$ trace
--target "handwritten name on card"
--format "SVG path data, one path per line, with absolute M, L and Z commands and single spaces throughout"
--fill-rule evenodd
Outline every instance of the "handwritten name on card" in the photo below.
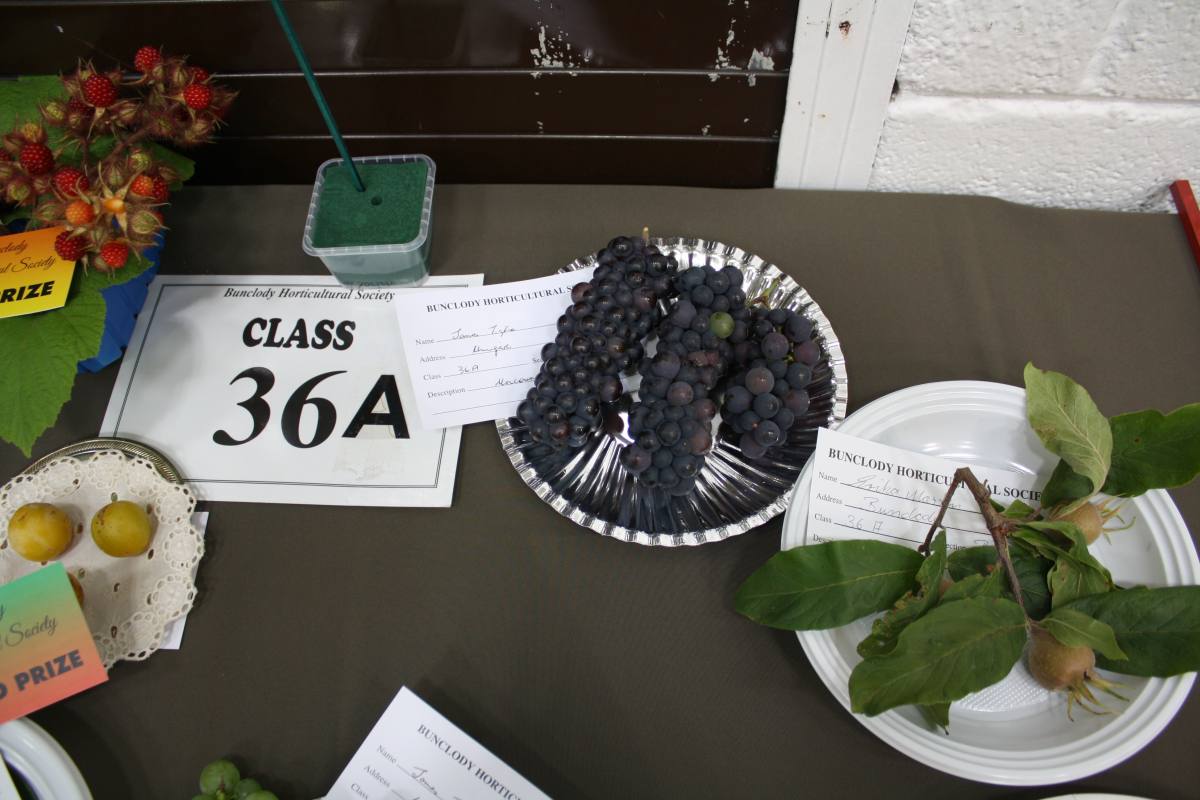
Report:
M 556 323 L 570 302 L 571 287 L 590 278 L 591 270 L 580 270 L 527 281 L 398 297 L 395 302 L 408 370 L 412 380 L 420 427 L 426 430 L 512 416 L 533 384 L 542 364 L 541 349 L 556 336 Z
M 547 796 L 406 688 L 402 688 L 376 724 L 324 800 L 424 800 L 429 797 L 447 800 L 550 800 Z
M 0 722 L 23 716 L 107 680 L 107 676 L 78 602 L 62 564 L 55 563 L 0 587 Z
M 894 448 L 827 429 L 820 430 L 814 459 L 808 513 L 808 539 L 810 543 L 837 539 L 874 538 L 917 546 L 923 542 L 953 478 L 954 471 L 964 463 Z M 991 544 L 991 539 L 975 501 L 966 487 L 958 488 L 943 520 L 949 548 Z M 1006 505 L 1017 499 L 1035 507 L 1040 498 L 1036 476 L 971 464 L 972 472 L 991 489 L 994 499 Z

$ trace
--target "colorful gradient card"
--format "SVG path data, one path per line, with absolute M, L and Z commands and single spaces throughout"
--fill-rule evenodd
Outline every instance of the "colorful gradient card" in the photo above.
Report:
M 107 680 L 107 675 L 65 570 L 60 563 L 54 563 L 38 571 L 0 587 L 0 723 L 28 714 Z

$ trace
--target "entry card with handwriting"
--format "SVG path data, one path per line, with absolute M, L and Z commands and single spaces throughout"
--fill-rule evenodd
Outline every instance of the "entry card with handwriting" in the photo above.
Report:
M 107 680 L 107 675 L 64 567 L 57 562 L 0 587 L 0 723 L 21 717 Z
M 501 761 L 405 687 L 398 693 L 327 795 L 326 800 L 548 800 L 548 796 Z
M 346 287 L 329 276 L 161 275 L 153 282 L 116 381 L 102 425 L 102 435 L 133 438 L 163 451 L 204 500 L 366 506 L 449 507 L 452 502 L 462 429 L 454 427 L 428 432 L 414 429 L 410 421 L 413 402 L 401 352 L 399 326 L 391 304 L 397 295 L 437 293 L 450 286 L 480 286 L 483 275 L 434 276 L 419 287 Z
M 590 278 L 592 269 L 562 273 L 544 278 L 490 286 L 398 296 L 394 305 L 399 319 L 405 355 L 414 390 L 420 428 L 428 430 L 512 416 L 534 382 L 542 364 L 541 350 L 557 336 L 556 322 L 570 303 L 571 287 Z
M 923 543 L 958 467 L 965 466 L 959 462 L 891 447 L 827 429 L 820 429 L 813 463 L 807 525 L 809 543 L 856 538 L 876 538 L 915 546 Z M 974 499 L 966 487 L 958 488 L 942 521 L 950 549 L 993 543 Z M 1040 498 L 1036 476 L 971 464 L 972 472 L 991 489 L 993 498 L 1007 506 L 1016 498 L 1036 508 Z

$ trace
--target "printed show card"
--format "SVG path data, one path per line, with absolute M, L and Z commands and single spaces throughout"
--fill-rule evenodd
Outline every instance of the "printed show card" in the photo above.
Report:
M 0 587 L 0 723 L 20 717 L 108 680 L 107 675 L 76 597 L 63 566 L 57 562 Z
M 397 296 L 436 294 L 446 288 L 480 286 L 483 275 L 436 277 L 417 288 L 345 287 L 329 276 L 169 276 L 156 277 L 136 326 L 102 424 L 103 435 L 124 436 L 145 442 L 167 454 L 204 500 L 366 506 L 451 506 L 462 428 L 424 432 L 412 426 L 413 399 L 401 352 L 399 328 L 392 304 Z
M 557 335 L 556 322 L 570 302 L 571 287 L 590 278 L 591 269 L 568 272 L 534 280 L 480 287 L 397 296 L 395 306 L 412 381 L 420 427 L 429 430 L 512 416 L 535 380 L 542 364 L 541 349 Z
M 324 800 L 550 800 L 547 796 L 480 745 L 406 688 L 402 687 Z
M 813 466 L 807 525 L 809 542 L 872 537 L 915 546 L 923 543 L 956 471 L 963 463 L 894 448 L 827 429 L 820 429 Z M 957 490 L 943 520 L 949 549 L 993 543 L 973 497 L 965 486 Z M 994 499 L 1006 506 L 1017 499 L 1036 507 L 1040 498 L 1036 476 L 970 464 L 973 473 L 990 488 Z
M 54 240 L 65 228 L 54 227 L 0 237 L 0 318 L 16 316 L 58 308 L 65 304 L 75 269 L 75 262 L 61 259 L 54 250 Z

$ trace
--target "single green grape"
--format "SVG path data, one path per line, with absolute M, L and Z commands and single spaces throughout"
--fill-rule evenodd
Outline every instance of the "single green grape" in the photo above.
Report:
M 709 316 L 709 330 L 717 337 L 723 339 L 727 338 L 732 334 L 735 324 L 731 315 L 725 312 L 715 312 Z
M 233 763 L 226 759 L 219 759 L 207 765 L 202 769 L 199 782 L 201 792 L 208 794 L 215 794 L 220 791 L 232 791 L 240 779 L 239 771 Z
M 246 777 L 239 780 L 235 787 L 233 796 L 237 800 L 243 800 L 253 794 L 262 790 L 262 786 L 256 779 Z
M 206 793 L 207 794 L 202 794 L 194 796 L 193 800 L 215 800 L 214 796 Z
M 279 798 L 272 792 L 265 790 L 254 791 L 252 794 L 246 796 L 245 800 L 279 800 Z

